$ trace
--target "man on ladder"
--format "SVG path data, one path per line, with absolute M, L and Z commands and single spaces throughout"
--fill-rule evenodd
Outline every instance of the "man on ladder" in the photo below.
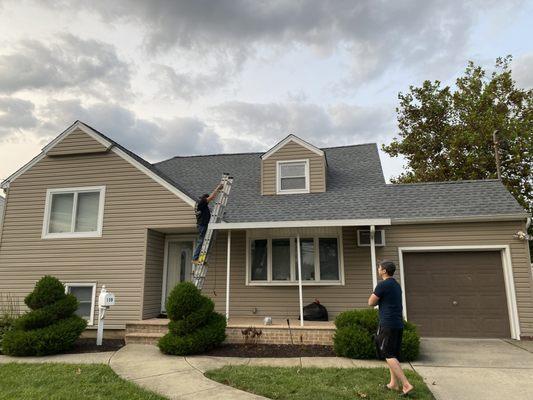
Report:
M 207 194 L 202 195 L 196 203 L 195 207 L 195 211 L 197 222 L 198 237 L 192 261 L 195 265 L 200 263 L 199 258 L 202 247 L 203 242 L 206 234 L 211 217 L 211 213 L 209 207 L 209 203 L 214 199 L 215 199 L 219 192 L 223 188 L 223 184 L 219 184 L 213 191 L 211 195 Z

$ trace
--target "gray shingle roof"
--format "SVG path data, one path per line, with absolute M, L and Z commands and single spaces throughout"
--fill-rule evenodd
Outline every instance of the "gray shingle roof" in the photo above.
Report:
M 230 154 L 203 156 L 177 157 L 155 164 L 155 168 L 196 198 L 212 190 L 218 183 L 223 172 L 229 172 L 235 179 L 229 201 L 225 221 L 230 222 L 245 222 L 385 218 L 399 219 L 418 218 L 437 218 L 526 213 L 499 181 L 495 180 L 396 185 L 385 184 L 376 143 L 323 149 L 328 160 L 327 177 L 327 192 L 321 193 L 262 196 L 260 190 L 260 153 Z

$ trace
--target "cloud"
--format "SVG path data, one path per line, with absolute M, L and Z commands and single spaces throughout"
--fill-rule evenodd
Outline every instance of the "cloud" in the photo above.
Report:
M 151 161 L 156 161 L 177 155 L 203 154 L 211 152 L 220 152 L 221 144 L 218 134 L 212 130 L 203 122 L 195 118 L 184 118 L 160 119 L 152 121 L 137 117 L 135 113 L 116 104 L 100 103 L 84 107 L 79 100 L 65 100 L 63 101 L 51 101 L 41 112 L 51 117 L 42 126 L 46 141 L 58 134 L 73 122 L 78 119 L 92 126 L 127 148 Z
M 329 146 L 358 143 L 381 140 L 391 135 L 394 128 L 394 108 L 362 107 L 342 103 L 326 108 L 316 104 L 304 103 L 265 103 L 227 102 L 212 108 L 213 118 L 217 126 L 226 131 L 231 132 L 242 140 L 246 140 L 250 142 L 251 147 L 256 148 L 258 143 L 272 145 L 287 135 L 291 133 L 303 138 L 318 146 Z
M 34 114 L 35 107 L 33 103 L 29 101 L 17 98 L 7 97 L 0 97 L 0 139 L 5 138 L 26 129 L 35 127 L 38 123 L 38 121 Z
M 516 81 L 519 86 L 523 88 L 529 89 L 533 88 L 533 53 L 529 53 L 515 59 L 512 66 L 513 70 L 513 77 Z
M 195 51 L 199 56 L 215 53 L 240 54 L 241 61 L 261 48 L 296 48 L 303 45 L 314 50 L 320 55 L 328 55 L 340 50 L 346 52 L 352 60 L 350 79 L 360 81 L 379 75 L 396 63 L 395 67 L 425 64 L 439 65 L 443 61 L 457 58 L 467 46 L 470 29 L 479 14 L 491 7 L 498 6 L 498 2 L 476 0 L 456 2 L 438 0 L 393 2 L 320 0 L 299 1 L 285 0 L 266 2 L 243 0 L 194 1 L 134 0 L 118 0 L 111 2 L 102 0 L 79 4 L 97 11 L 105 21 L 131 22 L 145 31 L 145 47 L 154 53 L 176 48 Z
M 52 44 L 45 44 L 41 41 L 33 40 L 21 40 L 9 51 L 5 51 L 0 56 L 0 92 L 9 94 L 23 90 L 31 90 L 40 89 L 53 91 L 71 89 L 80 92 L 87 92 L 98 98 L 107 97 L 124 97 L 130 91 L 130 67 L 118 57 L 115 47 L 97 40 L 84 40 L 70 34 L 61 34 L 56 42 Z

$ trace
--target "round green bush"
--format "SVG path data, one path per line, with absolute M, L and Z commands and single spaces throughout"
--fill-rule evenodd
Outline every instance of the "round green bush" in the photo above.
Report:
M 358 359 L 368 359 L 375 358 L 376 356 L 375 346 L 371 338 L 366 330 L 356 325 L 351 326 L 347 326 L 337 329 L 334 336 L 334 351 L 339 356 Z
M 74 314 L 78 306 L 78 302 L 74 295 L 66 294 L 63 284 L 57 279 L 50 276 L 44 276 L 36 285 L 34 291 L 26 297 L 25 302 L 31 310 L 14 321 L 13 328 L 4 334 L 2 345 L 2 353 L 17 356 L 39 356 L 60 353 L 70 348 L 86 327 L 87 323 L 84 319 Z
M 169 325 L 169 333 L 159 340 L 158 346 L 163 353 L 175 355 L 184 355 L 202 353 L 222 343 L 225 339 L 226 318 L 220 314 L 214 311 L 214 304 L 212 300 L 205 296 L 190 282 L 181 282 L 171 292 L 166 304 L 167 314 L 170 320 Z
M 362 310 L 349 310 L 338 315 L 335 320 L 335 324 L 337 329 L 333 339 L 334 341 L 334 350 L 337 355 L 352 358 L 377 358 L 373 337 L 377 331 L 379 323 L 378 309 L 364 309 Z M 414 361 L 419 355 L 420 338 L 415 325 L 404 320 L 404 326 L 400 356 L 400 360 L 405 361 Z

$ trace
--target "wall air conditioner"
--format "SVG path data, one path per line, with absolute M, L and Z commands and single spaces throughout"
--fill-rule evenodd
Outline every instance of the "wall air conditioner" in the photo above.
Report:
M 357 232 L 357 243 L 359 247 L 370 247 L 370 229 L 358 229 Z M 385 229 L 375 229 L 375 246 L 381 247 L 385 246 Z

